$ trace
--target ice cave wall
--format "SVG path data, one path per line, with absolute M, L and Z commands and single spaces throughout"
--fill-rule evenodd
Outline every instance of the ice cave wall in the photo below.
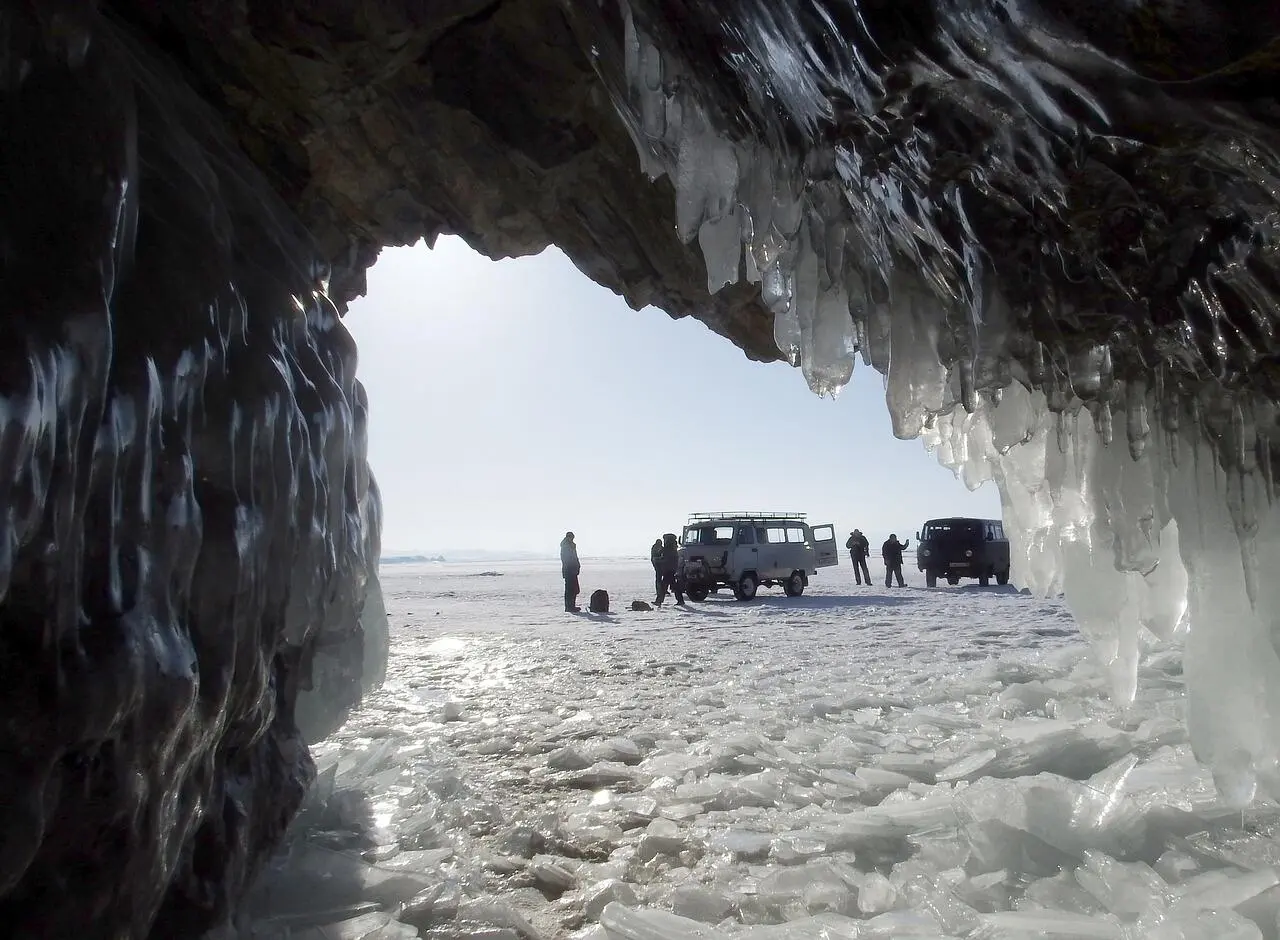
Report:
M 0 146 L 0 294 L 6 327 L 0 436 L 6 511 L 0 560 L 5 713 L 0 915 L 19 935 L 186 936 L 221 917 L 285 827 L 312 772 L 304 741 L 332 727 L 386 662 L 376 587 L 378 500 L 363 457 L 364 402 L 338 312 L 358 293 L 378 247 L 454 231 L 493 257 L 561 246 L 587 275 L 641 305 L 698 317 L 756 359 L 790 358 L 818 392 L 838 390 L 859 356 L 884 374 L 896 434 L 922 437 L 970 482 L 995 478 L 1017 538 L 1018 578 L 1038 590 L 1062 590 L 1112 666 L 1122 702 L 1143 636 L 1188 629 L 1189 720 L 1198 752 L 1237 800 L 1276 788 L 1280 674 L 1274 643 L 1276 520 L 1271 509 L 1275 424 L 1278 169 L 1275 97 L 1280 9 L 1265 1 L 1096 4 L 994 0 L 718 0 L 465 0 L 442 6 L 407 0 L 250 4 L 228 0 L 0 0 L 5 135 Z
M 0 305 L 6 335 L 0 347 L 0 476 L 4 513 L 0 534 L 0 833 L 0 918 L 9 937 L 194 937 L 220 918 L 279 839 L 314 773 L 294 712 L 301 699 L 314 734 L 328 733 L 361 696 L 366 585 L 377 555 L 378 503 L 365 458 L 365 401 L 355 377 L 356 350 L 325 293 L 326 270 L 309 234 L 223 130 L 221 121 L 152 51 L 78 4 L 6 4 L 0 13 L 3 142 L 0 146 Z

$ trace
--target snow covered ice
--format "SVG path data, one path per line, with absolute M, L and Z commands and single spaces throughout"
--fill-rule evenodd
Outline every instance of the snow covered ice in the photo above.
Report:
M 684 609 L 572 616 L 562 612 L 557 564 L 524 562 L 485 578 L 465 565 L 384 565 L 383 586 L 394 638 L 387 682 L 336 736 L 315 746 L 319 777 L 287 848 L 272 863 L 251 900 L 241 936 L 260 938 L 588 938 L 592 940 L 800 940 L 804 938 L 1275 938 L 1280 936 L 1280 812 L 1262 800 L 1243 810 L 1225 801 L 1191 752 L 1183 718 L 1182 633 L 1141 635 L 1132 703 L 1114 700 L 1110 670 L 1081 635 L 1066 604 L 1007 589 L 924 590 L 916 580 L 905 590 L 852 586 L 847 566 L 822 572 L 802 599 L 771 591 L 744 605 L 723 594 Z M 586 560 L 583 588 L 605 587 L 619 609 L 653 590 L 647 562 Z

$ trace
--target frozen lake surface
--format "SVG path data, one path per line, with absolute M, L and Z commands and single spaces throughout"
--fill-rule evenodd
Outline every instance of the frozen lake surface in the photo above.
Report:
M 1277 938 L 1280 813 L 1264 804 L 1242 813 L 1224 806 L 1184 742 L 1180 646 L 1151 644 L 1144 657 L 1136 703 L 1122 712 L 1108 700 L 1107 683 L 1064 606 L 1001 588 L 924 588 L 918 571 L 906 589 L 854 586 L 848 565 L 821 571 L 801 599 L 770 589 L 748 604 L 722 594 L 683 609 L 630 612 L 631 600 L 653 601 L 651 568 L 644 562 L 584 560 L 582 604 L 597 586 L 610 591 L 610 615 L 566 614 L 556 563 L 393 565 L 381 573 L 393 638 L 388 681 L 337 735 L 314 748 L 321 775 L 291 842 L 262 880 L 242 935 L 267 938 L 589 938 L 593 940 L 808 940 L 812 938 Z

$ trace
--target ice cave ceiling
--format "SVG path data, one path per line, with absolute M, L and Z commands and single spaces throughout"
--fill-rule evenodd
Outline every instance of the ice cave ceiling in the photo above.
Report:
M 889 295 L 890 253 L 962 306 L 981 305 L 998 291 L 1027 339 L 1035 337 L 1068 374 L 1070 356 L 1112 341 L 1114 371 L 1149 375 L 1172 359 L 1174 375 L 1257 385 L 1274 398 L 1273 339 L 1276 105 L 1280 8 L 1269 2 L 1029 3 L 945 0 L 792 3 L 647 1 L 634 4 L 634 16 L 668 55 L 653 81 L 669 95 L 689 86 L 724 136 L 785 150 L 794 187 L 808 187 L 824 216 L 849 218 L 848 253 L 860 254 L 869 304 Z M 777 358 L 770 311 L 741 283 L 708 297 L 701 253 L 676 237 L 675 174 L 647 186 L 610 91 L 626 83 L 622 7 L 614 3 L 519 2 L 250 4 L 222 2 L 175 4 L 119 0 L 106 8 L 170 53 L 336 263 L 332 293 L 340 303 L 359 293 L 377 247 L 453 231 L 490 256 L 522 255 L 556 243 L 591 277 L 639 304 L 700 317 L 754 358 Z M 679 135 L 667 134 L 658 148 L 679 150 Z M 1023 342 L 1012 351 L 1031 367 L 1032 355 Z M 975 267 L 986 267 L 984 286 L 971 283 Z
M 1065 596 L 1126 697 L 1143 631 L 1165 636 L 1188 622 L 1187 683 L 1191 739 L 1224 793 L 1242 802 L 1280 789 L 1280 660 L 1272 643 L 1280 528 L 1272 509 L 1280 281 L 1280 7 L 1270 0 L 736 0 L 496 0 L 431 5 L 409 0 L 252 3 L 223 0 L 0 0 L 0 303 L 6 328 L 0 383 L 0 669 L 0 753 L 0 918 L 19 936 L 191 936 L 222 919 L 282 832 L 314 771 L 305 742 L 333 728 L 385 666 L 386 633 L 375 573 L 380 505 L 364 452 L 365 403 L 353 346 L 337 317 L 381 247 L 453 231 L 494 258 L 560 245 L 586 275 L 642 304 L 698 318 L 756 359 L 790 359 L 818 392 L 840 387 L 859 356 L 884 373 L 896 434 L 922 437 L 971 483 L 995 479 L 1015 543 L 1014 579 Z

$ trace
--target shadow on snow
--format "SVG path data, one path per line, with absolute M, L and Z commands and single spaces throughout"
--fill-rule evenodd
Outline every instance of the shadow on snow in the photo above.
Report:
M 755 606 L 774 608 L 810 610 L 856 609 L 866 607 L 900 606 L 920 603 L 923 599 L 918 591 L 906 589 L 893 589 L 894 593 L 876 593 L 845 595 L 814 595 L 795 597 L 788 597 L 783 594 L 759 594 L 751 601 L 738 601 L 730 594 L 709 597 L 698 606 L 737 608 L 749 608 Z

